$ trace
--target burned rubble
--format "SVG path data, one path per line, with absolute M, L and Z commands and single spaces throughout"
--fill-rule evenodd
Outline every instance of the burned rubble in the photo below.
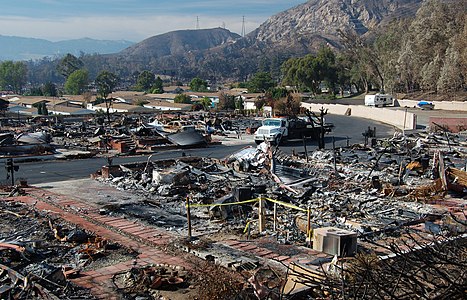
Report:
M 159 293 L 160 290 L 170 290 L 185 289 L 189 287 L 189 273 L 182 268 L 184 267 L 164 265 L 151 265 L 139 268 L 133 268 L 125 272 L 116 274 L 113 277 L 113 281 L 116 287 L 125 294 L 133 298 L 137 296 L 142 297 L 146 296 L 155 299 L 160 296 Z
M 127 166 L 121 166 L 120 176 L 104 179 L 119 189 L 133 189 L 144 194 L 153 200 L 179 204 L 189 195 L 193 203 L 210 204 L 220 201 L 228 203 L 230 198 L 241 201 L 257 197 L 261 194 L 310 209 L 318 224 L 336 225 L 338 218 L 360 217 L 370 213 L 378 215 L 379 211 L 387 210 L 389 205 L 387 196 L 398 197 L 402 200 L 391 204 L 391 208 L 386 213 L 393 211 L 415 210 L 420 214 L 427 214 L 432 210 L 413 200 L 429 202 L 428 196 L 442 195 L 446 190 L 434 190 L 432 195 L 424 195 L 425 199 L 417 199 L 427 186 L 438 187 L 433 177 L 440 172 L 432 168 L 433 161 L 443 156 L 439 150 L 431 151 L 429 149 L 405 144 L 420 143 L 421 137 L 408 137 L 404 139 L 397 137 L 381 142 L 378 148 L 364 148 L 358 146 L 325 151 L 316 151 L 308 156 L 308 160 L 295 156 L 288 156 L 279 149 L 267 149 L 267 144 L 263 143 L 256 148 L 248 147 L 227 157 L 223 161 L 205 158 L 189 157 L 172 160 L 145 163 L 132 169 Z M 444 163 L 448 174 L 462 173 L 464 152 L 464 148 L 461 141 L 458 148 L 444 154 L 450 163 Z
M 4 223 L 0 231 L 0 280 L 1 284 L 0 295 L 1 299 L 95 299 L 88 290 L 77 285 L 69 280 L 77 277 L 82 272 L 129 259 L 135 256 L 133 252 L 117 244 L 110 242 L 82 229 L 72 226 L 61 219 L 55 218 L 44 212 L 20 203 L 6 202 L 1 201 L 0 217 L 9 221 Z
M 370 145 L 359 144 L 327 150 L 318 150 L 308 153 L 289 154 L 264 142 L 256 147 L 247 147 L 220 160 L 200 157 L 182 157 L 178 159 L 145 162 L 138 166 L 132 165 L 119 166 L 117 173 L 99 179 L 120 189 L 131 190 L 141 194 L 144 200 L 129 207 L 113 207 L 110 212 L 145 220 L 153 225 L 173 231 L 182 236 L 193 234 L 191 245 L 185 249 L 230 268 L 230 263 L 224 263 L 226 252 L 217 241 L 230 238 L 255 242 L 265 248 L 272 243 L 276 249 L 281 245 L 295 245 L 325 252 L 331 258 L 319 260 L 330 265 L 332 256 L 341 257 L 375 253 L 383 257 L 392 257 L 390 244 L 397 243 L 403 248 L 407 235 L 416 234 L 419 240 L 427 240 L 442 235 L 465 240 L 466 153 L 467 143 L 463 135 L 418 132 L 414 133 L 396 133 L 392 138 L 376 140 Z M 337 234 L 346 244 L 336 247 L 320 246 L 319 238 Z M 268 263 L 245 254 L 243 264 L 252 263 L 252 271 Z M 198 240 L 203 240 L 203 248 L 192 251 Z M 415 244 L 407 243 L 405 251 Z M 322 292 L 315 290 L 316 296 Z
M 240 132 L 244 132 L 251 122 L 247 122 L 234 116 L 227 116 L 221 120 L 221 116 L 214 116 L 199 114 L 180 114 L 161 113 L 149 115 L 141 114 L 112 115 L 109 121 L 100 116 L 65 118 L 58 116 L 47 116 L 15 120 L 7 119 L 0 130 L 0 155 L 10 156 L 54 154 L 57 159 L 85 158 L 100 155 L 148 154 L 162 149 L 204 147 L 213 142 L 212 135 L 220 137 L 230 135 L 238 138 Z
M 448 245 L 458 257 L 458 263 L 445 262 L 447 267 L 441 271 L 458 275 L 458 281 L 437 278 L 412 290 L 417 291 L 429 285 L 428 298 L 433 298 L 435 287 L 444 293 L 449 284 L 465 285 L 466 277 L 458 268 L 465 265 L 465 198 L 467 187 L 466 157 L 467 145 L 465 135 L 442 132 L 397 132 L 392 138 L 377 139 L 369 132 L 365 133 L 365 143 L 304 152 L 266 143 L 246 147 L 221 159 L 187 156 L 182 151 L 179 158 L 158 160 L 150 156 L 146 161 L 117 165 L 112 164 L 112 154 L 147 153 L 167 147 L 203 146 L 209 141 L 203 138 L 210 128 L 195 116 L 190 124 L 182 122 L 180 117 L 154 120 L 146 116 L 114 117 L 111 124 L 99 117 L 79 121 L 67 126 L 43 124 L 35 125 L 26 130 L 34 137 L 45 125 L 53 138 L 52 146 L 78 150 L 77 156 L 102 154 L 109 155 L 108 164 L 91 177 L 106 185 L 137 195 L 136 200 L 99 202 L 99 217 L 116 223 L 126 219 L 128 228 L 142 224 L 168 234 L 163 244 L 152 245 L 155 249 L 202 258 L 213 269 L 220 266 L 231 273 L 215 273 L 227 282 L 235 278 L 225 289 L 230 296 L 241 290 L 246 294 L 261 299 L 278 297 L 327 297 L 343 285 L 342 278 L 365 281 L 362 264 L 368 268 L 377 265 L 389 272 L 392 263 L 403 271 L 405 255 L 417 266 L 426 266 L 431 273 L 434 266 L 425 261 L 413 261 L 418 254 L 429 257 L 437 255 L 432 245 Z M 67 279 L 96 267 L 134 258 L 135 254 L 123 247 L 109 243 L 90 232 L 59 223 L 36 211 L 27 220 L 37 219 L 41 226 L 27 223 L 23 217 L 24 208 L 4 207 L 1 213 L 15 222 L 25 222 L 31 229 L 13 236 L 11 232 L 1 236 L 2 270 L 0 279 L 9 287 L 0 290 L 3 295 L 23 297 L 29 293 L 51 293 L 58 297 L 92 297 L 81 288 L 67 289 Z M 129 298 L 157 299 L 163 290 L 189 292 L 194 285 L 202 285 L 201 293 L 210 294 L 203 286 L 216 279 L 200 270 L 188 271 L 177 265 L 162 263 L 131 267 L 112 275 L 112 284 L 120 295 Z M 239 132 L 254 131 L 253 120 L 238 119 L 215 126 L 212 133 L 237 136 Z M 410 288 L 405 287 L 396 297 L 410 299 Z M 13 139 L 21 136 L 7 133 L 2 143 L 15 143 Z M 161 134 L 158 129 L 163 123 L 172 127 Z M 35 276 L 35 285 L 23 285 L 25 281 L 32 282 L 28 275 Z M 400 284 L 393 279 L 394 287 Z

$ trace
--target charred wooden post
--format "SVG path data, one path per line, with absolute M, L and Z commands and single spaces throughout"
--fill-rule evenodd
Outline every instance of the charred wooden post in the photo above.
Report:
M 259 219 L 257 220 L 259 221 L 258 224 L 259 231 L 260 233 L 264 231 L 265 229 L 265 210 L 263 197 L 261 197 L 259 198 L 258 215 Z
M 310 236 L 311 230 L 311 212 L 310 207 L 308 207 L 307 212 L 307 225 L 306 240 L 311 246 L 311 234 Z
M 188 236 L 191 240 L 192 234 L 191 220 L 190 207 L 190 198 L 188 195 L 186 198 L 186 208 L 187 218 L 188 232 Z
M 326 134 L 324 116 L 328 114 L 328 110 L 323 107 L 320 109 L 320 113 L 319 116 L 313 112 L 307 110 L 306 113 L 308 116 L 314 127 L 314 125 L 320 126 L 319 127 L 318 144 L 318 148 L 320 149 L 324 149 L 325 147 L 325 132 Z M 319 121 L 315 121 L 311 116 L 312 116 L 318 120 Z
M 276 231 L 277 229 L 277 203 L 274 203 L 273 214 L 274 214 L 273 221 L 273 230 Z

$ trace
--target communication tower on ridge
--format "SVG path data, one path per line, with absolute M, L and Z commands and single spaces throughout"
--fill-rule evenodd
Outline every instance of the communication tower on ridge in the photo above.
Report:
M 243 16 L 242 21 L 242 27 L 241 36 L 244 37 L 245 35 L 245 16 Z

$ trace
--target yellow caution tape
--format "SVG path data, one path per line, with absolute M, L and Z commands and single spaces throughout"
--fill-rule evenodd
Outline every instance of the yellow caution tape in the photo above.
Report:
M 271 202 L 276 203 L 283 206 L 293 209 L 305 212 L 306 212 L 309 210 L 301 208 L 289 203 L 284 202 L 268 198 L 261 198 L 263 199 Z
M 223 203 L 203 204 L 187 204 L 184 206 L 189 207 L 210 207 L 221 206 L 240 205 L 250 203 L 257 202 L 261 199 L 259 198 L 254 198 L 256 199 L 252 199 L 238 202 L 227 203 Z M 309 211 L 308 210 L 303 208 L 298 207 L 292 204 L 272 199 L 268 198 L 260 198 L 264 200 L 265 200 L 293 209 L 305 212 Z
M 252 221 L 248 221 L 246 224 L 245 228 L 244 229 L 243 233 L 246 233 L 248 229 L 251 222 Z
M 252 199 L 239 202 L 226 203 L 222 203 L 204 204 L 187 204 L 186 207 L 210 207 L 221 206 L 238 205 L 250 203 L 259 201 L 259 198 L 254 198 L 256 199 Z

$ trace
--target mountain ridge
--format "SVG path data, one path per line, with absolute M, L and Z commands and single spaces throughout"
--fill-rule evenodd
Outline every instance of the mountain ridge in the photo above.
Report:
M 317 52 L 323 45 L 339 50 L 342 46 L 340 42 L 339 31 L 353 31 L 359 35 L 364 35 L 382 24 L 398 18 L 415 15 L 423 0 L 311 0 L 270 17 L 256 29 L 244 37 L 240 37 L 225 43 L 219 43 L 207 49 L 193 47 L 187 51 L 178 51 L 163 55 L 159 55 L 157 50 L 145 45 L 146 41 L 138 42 L 138 46 L 148 49 L 143 56 L 131 57 L 135 54 L 124 50 L 117 55 L 128 61 L 137 60 L 141 65 L 154 66 L 153 71 L 174 75 L 184 78 L 190 78 L 195 74 L 214 81 L 220 75 L 225 78 L 229 77 L 243 80 L 258 69 L 269 71 L 277 70 L 283 62 L 288 58 Z
M 92 54 L 96 53 L 101 54 L 116 53 L 134 44 L 133 42 L 122 40 L 100 40 L 84 37 L 86 38 L 63 40 L 54 42 L 45 39 L 25 37 L 16 36 L 0 35 L 0 43 L 2 46 L 0 49 L 0 60 L 33 60 L 40 59 L 44 57 L 51 57 L 63 55 L 67 53 L 70 53 L 77 56 L 81 54 L 81 52 L 88 54 Z
M 151 37 L 133 45 L 117 53 L 83 58 L 91 77 L 96 76 L 101 70 L 106 69 L 115 72 L 118 76 L 130 78 L 134 73 L 149 70 L 157 74 L 172 76 L 177 79 L 188 80 L 197 76 L 213 81 L 226 80 L 245 81 L 253 74 L 259 71 L 269 71 L 275 78 L 279 78 L 281 65 L 288 58 L 314 54 L 324 45 L 338 50 L 342 47 L 339 31 L 352 31 L 358 35 L 367 35 L 379 26 L 396 19 L 414 16 L 423 0 L 311 0 L 270 17 L 256 29 L 243 37 L 222 28 L 174 31 Z
M 219 28 L 190 30 L 178 30 L 150 37 L 123 50 L 119 54 L 119 56 L 139 55 L 140 56 L 152 56 L 161 57 L 169 55 L 180 55 L 191 51 L 204 50 L 218 46 L 228 42 L 232 42 L 241 36 L 228 30 L 218 27 Z

